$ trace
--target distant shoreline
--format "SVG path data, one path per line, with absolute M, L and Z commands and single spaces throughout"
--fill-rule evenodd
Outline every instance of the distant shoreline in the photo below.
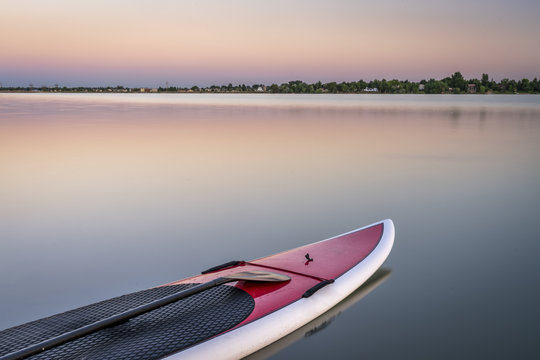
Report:
M 275 84 L 268 85 L 260 84 L 247 85 L 243 84 L 237 85 L 214 85 L 206 87 L 192 86 L 191 88 L 172 86 L 166 83 L 164 87 L 156 87 L 152 88 L 144 87 L 105 86 L 91 87 L 87 86 L 67 87 L 56 84 L 52 86 L 35 86 L 31 84 L 26 87 L 0 87 L 0 92 L 32 93 L 36 92 L 59 93 L 192 93 L 250 93 L 299 94 L 540 94 L 540 82 L 536 77 L 532 80 L 526 79 L 517 80 L 503 79 L 498 82 L 489 79 L 488 74 L 482 74 L 481 79 L 465 79 L 459 71 L 452 75 L 439 80 L 432 79 L 413 82 L 406 80 L 374 80 L 367 82 L 362 80 L 349 82 L 330 82 L 326 83 L 318 82 L 309 84 L 300 80 L 290 81 L 281 85 Z
M 142 92 L 137 90 L 123 91 L 115 91 L 114 89 L 110 91 L 99 88 L 89 88 L 89 90 L 82 91 L 80 90 L 43 90 L 39 89 L 31 90 L 10 90 L 0 89 L 0 94 L 82 94 L 131 94 L 135 95 L 144 94 L 151 94 L 155 95 L 166 94 L 172 95 L 177 94 L 236 94 L 262 95 L 267 94 L 294 95 L 300 95 L 304 94 L 309 95 L 465 95 L 540 95 L 540 92 L 509 92 L 463 93 L 455 93 L 451 92 L 439 93 L 427 93 L 423 92 L 409 93 L 392 93 L 370 92 L 338 92 L 334 93 L 324 92 L 308 92 L 302 93 L 298 92 L 280 93 L 273 93 L 268 91 L 260 92 L 226 91 L 146 91 Z

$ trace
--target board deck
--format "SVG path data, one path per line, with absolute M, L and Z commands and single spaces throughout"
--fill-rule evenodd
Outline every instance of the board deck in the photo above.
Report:
M 135 359 L 139 360 L 161 358 L 169 354 L 191 346 L 210 337 L 220 334 L 238 324 L 250 314 L 254 306 L 253 299 L 245 292 L 235 287 L 222 285 L 208 290 L 203 294 L 197 294 L 139 316 L 118 325 L 94 332 L 32 356 L 32 360 L 61 359 L 99 359 L 110 360 Z M 182 284 L 148 289 L 93 304 L 8 329 L 0 333 L 0 354 L 9 353 L 32 344 L 37 343 L 149 302 L 194 286 L 194 284 Z

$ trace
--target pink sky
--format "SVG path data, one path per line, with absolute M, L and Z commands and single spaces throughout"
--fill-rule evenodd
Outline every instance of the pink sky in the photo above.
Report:
M 3 0 L 0 7 L 0 82 L 3 86 L 18 85 L 101 85 L 150 86 L 183 86 L 237 83 L 278 83 L 298 79 L 310 82 L 369 80 L 376 78 L 419 80 L 425 78 L 441 78 L 459 70 L 467 77 L 480 77 L 484 71 L 497 80 L 506 77 L 515 79 L 540 77 L 540 21 L 540 2 L 528 0 L 503 1 L 493 0 L 439 2 L 422 0 L 369 2 L 349 0 L 317 1 L 200 0 L 196 1 L 103 0 L 81 1 L 55 0 Z

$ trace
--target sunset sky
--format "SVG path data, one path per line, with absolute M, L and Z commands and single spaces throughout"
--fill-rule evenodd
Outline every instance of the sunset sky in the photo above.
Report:
M 194 85 L 276 83 L 299 79 L 308 82 L 371 80 L 376 78 L 417 80 L 443 77 L 460 70 L 466 78 L 480 78 L 484 71 L 496 80 L 540 77 L 540 0 L 461 0 L 445 1 L 419 0 L 400 1 L 318 0 L 232 0 L 162 1 L 140 0 L 2 0 L 0 8 L 0 83 L 4 86 L 52 85 L 129 86 L 190 86 Z

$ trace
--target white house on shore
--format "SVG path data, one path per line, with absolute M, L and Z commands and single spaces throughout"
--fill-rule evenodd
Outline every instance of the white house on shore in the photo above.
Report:
M 367 87 L 362 91 L 367 92 L 378 92 L 378 88 L 371 88 Z

